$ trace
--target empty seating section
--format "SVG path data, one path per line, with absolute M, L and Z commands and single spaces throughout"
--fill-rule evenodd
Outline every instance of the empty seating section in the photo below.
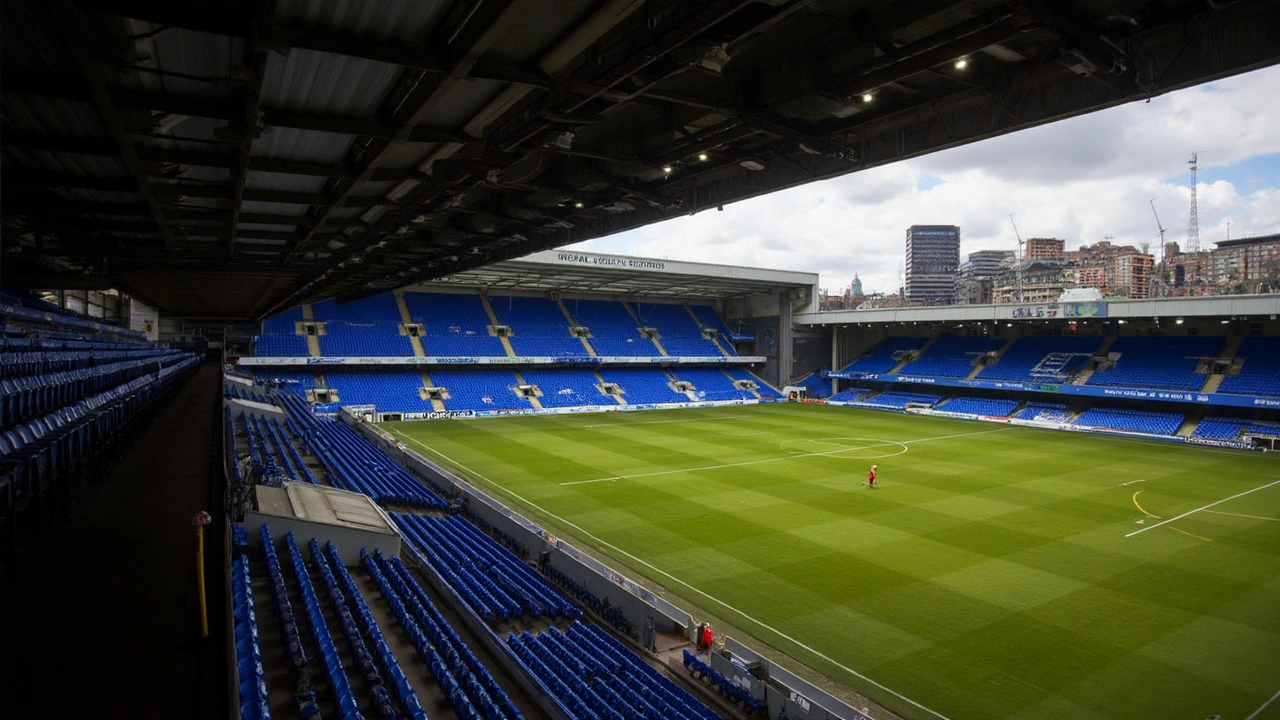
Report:
M 264 470 L 264 474 L 269 484 L 278 484 L 278 479 L 285 479 L 313 484 L 320 484 L 318 480 L 306 465 L 283 423 L 277 418 L 244 413 L 240 414 L 240 425 L 245 428 L 250 455 Z M 283 471 L 285 478 L 278 478 L 271 473 L 273 467 Z
M 1095 371 L 1087 381 L 1087 385 L 1149 387 L 1196 391 L 1202 388 L 1207 378 L 1206 373 L 1196 372 L 1199 363 L 1206 358 L 1216 358 L 1223 348 L 1224 339 L 1220 337 L 1187 336 L 1183 337 L 1122 337 L 1114 340 L 1107 353 L 1120 355 L 1114 366 L 1107 370 Z
M 522 715 L 487 670 L 461 640 L 398 557 L 387 559 L 377 550 L 372 555 L 361 549 L 361 560 L 401 627 L 409 637 L 422 660 L 427 663 L 443 695 L 449 699 L 457 716 L 463 720 L 484 719 L 522 720 Z
M 1072 424 L 1083 427 L 1091 427 L 1112 430 L 1162 435 L 1173 435 L 1184 420 L 1184 415 L 1179 413 L 1167 413 L 1108 408 L 1091 408 L 1082 413 Z
M 400 332 L 401 319 L 395 297 L 388 292 L 348 303 L 339 304 L 330 299 L 312 306 L 315 322 L 324 322 L 324 333 L 318 337 L 322 355 L 330 357 L 380 357 L 413 356 L 413 349 L 408 337 Z
M 1007 417 L 1017 408 L 1019 401 L 1009 399 L 991 399 L 971 397 L 954 397 L 934 407 L 937 411 L 971 414 L 995 417 Z
M 909 403 L 933 405 L 941 401 L 941 396 L 921 393 L 891 392 L 883 392 L 879 394 L 858 400 L 855 404 L 871 407 L 878 407 L 900 409 L 905 409 Z
M 738 685 L 732 680 L 712 668 L 695 655 L 686 649 L 683 651 L 683 664 L 695 678 L 703 680 L 731 702 L 743 705 L 751 714 L 763 717 L 767 709 L 765 703 L 751 694 L 749 690 Z
M 920 349 L 930 338 L 916 337 L 890 337 L 883 341 L 863 356 L 846 366 L 843 370 L 849 372 L 875 374 L 886 374 L 901 362 L 905 353 Z
M 258 356 L 297 357 L 305 357 L 310 355 L 306 337 L 297 333 L 296 323 L 304 320 L 302 307 L 295 307 L 282 313 L 264 319 L 262 325 L 262 333 L 254 338 L 254 354 Z
M 260 381 L 271 379 L 282 381 L 295 389 L 303 391 L 317 387 L 317 371 L 309 369 L 298 369 L 267 367 L 255 368 L 254 377 Z
M 413 370 L 391 370 L 374 369 L 360 370 L 327 371 L 325 377 L 328 387 L 336 391 L 343 405 L 354 405 L 373 404 L 382 412 L 424 412 L 432 410 L 431 401 L 422 399 L 419 390 L 424 387 L 421 372 Z
M 292 531 L 284 536 L 293 578 L 300 591 L 304 606 L 304 613 L 300 617 L 305 619 L 317 646 L 316 650 L 328 680 L 328 685 L 343 718 L 360 718 L 358 703 L 352 690 L 338 650 L 325 620 L 324 613 Z
M 226 382 L 224 385 L 224 396 L 228 398 L 232 398 L 267 404 L 275 404 L 275 400 L 270 396 L 254 389 L 235 382 Z
M 1068 406 L 1065 404 L 1032 402 L 1017 412 L 1013 417 L 1022 420 L 1062 423 L 1068 421 Z
M 616 405 L 615 400 L 601 392 L 598 386 L 599 382 L 592 371 L 551 369 L 543 370 L 528 369 L 521 372 L 526 383 L 537 386 L 541 391 L 540 403 L 544 408 L 563 407 L 574 407 L 600 405 Z
M 1246 433 L 1253 433 L 1275 437 L 1280 436 L 1280 422 L 1221 417 L 1205 417 L 1197 426 L 1193 433 L 1194 437 L 1213 439 L 1236 439 Z
M 629 404 L 661 404 L 690 402 L 689 396 L 671 389 L 668 383 L 670 379 L 663 370 L 656 368 L 608 368 L 600 370 L 600 374 L 606 382 L 616 383 L 623 391 L 623 398 Z
M 290 392 L 281 396 L 285 405 L 300 425 L 308 448 L 314 453 L 326 470 L 330 483 L 343 489 L 362 493 L 378 501 L 391 501 L 431 509 L 444 509 L 447 503 L 353 429 L 339 420 L 315 417 L 300 398 Z
M 659 336 L 659 340 L 668 355 L 675 356 L 721 357 L 723 354 L 714 342 L 702 336 L 702 325 L 690 313 L 684 305 L 666 304 L 637 304 L 637 314 L 642 326 L 657 329 Z
M 1006 341 L 999 338 L 977 337 L 940 337 L 915 360 L 906 364 L 898 371 L 900 375 L 963 378 L 970 374 L 976 366 L 975 361 L 981 356 L 999 349 Z
M 1280 337 L 1249 336 L 1245 338 L 1235 356 L 1244 359 L 1237 374 L 1227 374 L 1217 390 L 1222 393 L 1273 396 L 1280 396 Z
M 583 720 L 626 718 L 674 718 L 710 720 L 720 717 L 654 669 L 598 627 L 574 621 L 564 633 L 554 628 L 540 633 L 524 632 L 507 636 L 507 644 L 532 675 L 568 710 L 571 717 Z
M 449 370 L 437 369 L 432 372 L 432 380 L 438 386 L 448 388 L 450 397 L 444 401 L 447 410 L 472 410 L 533 409 L 528 399 L 519 395 L 516 390 L 518 382 L 513 372 L 509 370 Z
M 693 383 L 698 400 L 719 401 L 753 399 L 756 397 L 750 391 L 739 389 L 734 385 L 734 381 L 719 368 L 693 368 L 677 367 L 672 370 L 671 374 L 678 380 Z
M 232 562 L 231 569 L 232 602 L 237 676 L 240 704 L 240 717 L 244 720 L 271 720 L 265 670 L 262 663 L 258 624 L 253 600 L 249 564 L 246 556 L 241 555 Z
M 703 328 L 713 328 L 719 333 L 718 345 L 726 351 L 729 355 L 738 356 L 738 352 L 734 349 L 731 338 L 733 334 L 723 320 L 711 305 L 688 305 Z
M 630 356 L 657 357 L 662 355 L 654 343 L 640 334 L 637 322 L 622 302 L 614 301 L 570 299 L 562 301 L 579 325 L 587 327 L 591 332 L 590 344 L 599 356 L 612 357 Z
M 404 296 L 412 321 L 423 326 L 424 334 L 420 339 L 426 356 L 494 357 L 506 355 L 505 349 L 498 338 L 489 334 L 488 328 L 491 322 L 478 295 L 406 292 Z
M 778 391 L 744 368 L 736 367 L 730 367 L 725 369 L 732 380 L 749 381 L 756 383 L 756 392 L 763 398 L 778 398 L 782 397 L 782 393 Z
M 581 340 L 570 334 L 570 324 L 557 302 L 546 298 L 522 296 L 490 296 L 489 303 L 500 323 L 512 329 L 510 344 L 517 355 L 525 357 L 580 357 L 589 355 Z
M 582 610 L 565 598 L 512 553 L 456 515 L 443 518 L 400 514 L 391 515 L 404 538 L 481 618 L 505 620 L 517 617 L 575 618 L 581 616 Z
M 1097 336 L 1028 336 L 1019 338 L 1002 354 L 997 362 L 984 368 L 977 374 L 976 379 L 983 380 L 1039 381 L 1060 383 L 1067 382 L 1078 372 L 1086 366 L 1104 338 Z
M 856 402 L 871 392 L 871 390 L 862 388 L 851 388 L 839 392 L 826 399 L 829 401 L 851 403 Z

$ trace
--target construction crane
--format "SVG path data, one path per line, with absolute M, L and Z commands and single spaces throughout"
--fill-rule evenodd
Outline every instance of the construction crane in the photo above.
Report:
M 1158 277 L 1153 277 L 1153 283 L 1156 284 L 1157 295 L 1164 296 L 1165 248 L 1165 234 L 1166 230 L 1163 226 L 1160 220 L 1154 204 L 1154 199 L 1150 199 L 1149 202 L 1158 227 L 1160 242 L 1160 272 Z
M 1015 261 L 1015 266 L 1017 282 L 1017 302 L 1021 304 L 1024 300 L 1023 285 L 1023 274 L 1024 254 L 1023 247 L 1024 243 L 1017 228 L 1014 218 L 1014 214 L 1008 214 L 1014 230 L 1018 245 L 1018 249 Z

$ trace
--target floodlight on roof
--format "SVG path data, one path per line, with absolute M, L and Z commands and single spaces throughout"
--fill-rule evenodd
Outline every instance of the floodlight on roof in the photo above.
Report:
M 967 68 L 968 64 L 968 57 L 959 57 L 955 62 L 953 67 L 957 70 L 963 70 Z
M 669 174 L 673 172 L 673 167 L 670 165 L 667 165 L 663 166 L 662 170 L 665 174 Z
M 864 93 L 861 97 L 863 103 L 869 103 L 873 101 L 874 97 L 869 91 L 868 93 Z
M 707 161 L 709 157 L 707 153 L 706 152 L 702 152 L 698 154 L 698 160 L 701 161 Z

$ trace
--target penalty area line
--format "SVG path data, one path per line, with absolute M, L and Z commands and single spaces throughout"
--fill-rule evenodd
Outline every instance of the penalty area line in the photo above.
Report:
M 1261 714 L 1265 709 L 1267 707 L 1280 696 L 1280 691 L 1278 691 L 1267 700 L 1256 710 L 1244 720 L 1253 720 Z
M 612 477 L 601 478 L 588 480 L 567 482 L 559 483 L 560 486 L 565 486 L 603 482 L 613 482 L 621 479 L 620 476 L 614 476 Z
M 1280 484 L 1280 479 L 1270 483 L 1256 487 L 1192 510 L 1177 516 L 1132 532 L 1125 535 L 1126 538 L 1134 536 L 1139 534 L 1208 509 L 1228 501 L 1234 499 Z

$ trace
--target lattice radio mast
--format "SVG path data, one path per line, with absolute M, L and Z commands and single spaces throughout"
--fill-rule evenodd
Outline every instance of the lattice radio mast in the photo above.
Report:
M 1200 251 L 1197 200 L 1197 167 L 1198 154 L 1193 152 L 1188 163 L 1190 167 L 1191 177 L 1190 210 L 1187 243 L 1187 252 L 1195 253 Z

